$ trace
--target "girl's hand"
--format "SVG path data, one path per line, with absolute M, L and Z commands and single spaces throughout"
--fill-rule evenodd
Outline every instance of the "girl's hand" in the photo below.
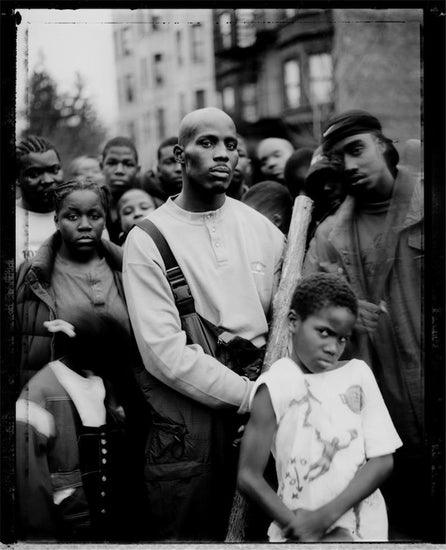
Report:
M 61 332 L 65 333 L 68 337 L 72 338 L 76 336 L 74 329 L 75 327 L 71 324 L 61 319 L 57 319 L 50 321 L 46 321 L 42 324 L 46 327 L 49 332 L 54 333 Z
M 317 510 L 313 511 L 302 509 L 298 509 L 294 511 L 295 518 L 284 531 L 285 536 L 291 540 L 298 540 L 302 542 L 310 542 L 317 541 L 323 538 L 328 527 L 322 513 Z

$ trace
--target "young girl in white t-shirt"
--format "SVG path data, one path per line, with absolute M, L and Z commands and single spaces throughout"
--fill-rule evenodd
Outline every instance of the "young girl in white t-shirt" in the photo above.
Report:
M 289 314 L 289 326 L 292 346 L 290 356 L 277 361 L 257 381 L 251 396 L 251 415 L 242 440 L 238 479 L 240 491 L 261 506 L 273 520 L 268 532 L 270 542 L 290 540 L 309 541 L 386 541 L 388 529 L 386 506 L 379 488 L 393 470 L 393 452 L 403 444 L 395 429 L 371 369 L 362 360 L 339 361 L 357 318 L 357 299 L 348 284 L 335 275 L 317 274 L 301 280 L 294 293 Z M 278 481 L 277 495 L 263 477 L 270 450 L 275 458 Z

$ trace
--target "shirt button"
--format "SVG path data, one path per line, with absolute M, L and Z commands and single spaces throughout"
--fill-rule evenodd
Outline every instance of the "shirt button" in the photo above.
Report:
M 105 437 L 105 432 L 101 432 L 100 435 L 101 437 Z
M 104 445 L 108 442 L 104 439 L 101 439 L 101 444 Z
M 102 477 L 102 481 L 104 482 L 108 479 L 107 478 L 104 474 Z
M 216 247 L 220 247 L 220 241 L 216 241 L 215 244 Z
M 105 458 L 103 458 L 101 462 L 103 463 L 101 464 L 106 464 L 107 463 L 107 459 Z
M 101 509 L 101 514 L 105 514 L 106 512 L 106 510 L 105 509 Z
M 103 490 L 101 493 L 101 497 L 105 497 L 106 494 Z
M 102 454 L 107 454 L 107 449 L 103 449 L 101 450 Z
M 211 232 L 215 233 L 216 230 L 215 227 L 212 227 L 211 230 Z

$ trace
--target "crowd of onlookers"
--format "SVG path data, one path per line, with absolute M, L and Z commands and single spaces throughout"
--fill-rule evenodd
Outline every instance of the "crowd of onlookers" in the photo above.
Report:
M 400 152 L 383 133 L 379 119 L 364 111 L 347 111 L 331 118 L 317 147 L 296 149 L 286 138 L 267 137 L 256 144 L 239 135 L 231 118 L 220 109 L 208 108 L 190 112 L 181 123 L 177 135 L 159 143 L 155 168 L 142 172 L 135 143 L 124 136 L 108 140 L 100 156 L 87 152 L 65 167 L 55 145 L 40 136 L 27 136 L 17 145 L 16 266 L 17 405 L 16 409 L 18 538 L 22 540 L 97 541 L 224 541 L 233 500 L 237 486 L 248 501 L 244 532 L 246 541 L 344 541 L 423 540 L 426 534 L 423 516 L 427 500 L 422 349 L 423 191 L 419 141 L 411 140 Z M 292 297 L 288 316 L 289 354 L 260 373 L 295 200 L 301 194 L 313 200 L 302 278 Z

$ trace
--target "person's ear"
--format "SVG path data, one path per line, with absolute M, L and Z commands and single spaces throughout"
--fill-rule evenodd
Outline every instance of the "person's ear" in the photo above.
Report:
M 276 212 L 276 213 L 273 214 L 272 219 L 273 223 L 279 228 L 281 228 L 282 222 L 282 215 Z
M 177 162 L 183 165 L 185 161 L 185 158 L 184 151 L 183 147 L 177 144 L 176 144 L 173 149 L 174 156 Z
M 300 325 L 301 320 L 300 317 L 294 309 L 290 309 L 288 316 L 289 331 L 292 333 L 296 332 Z
M 386 146 L 382 139 L 381 140 L 378 136 L 376 139 L 376 143 L 378 151 L 384 154 L 386 150 Z

